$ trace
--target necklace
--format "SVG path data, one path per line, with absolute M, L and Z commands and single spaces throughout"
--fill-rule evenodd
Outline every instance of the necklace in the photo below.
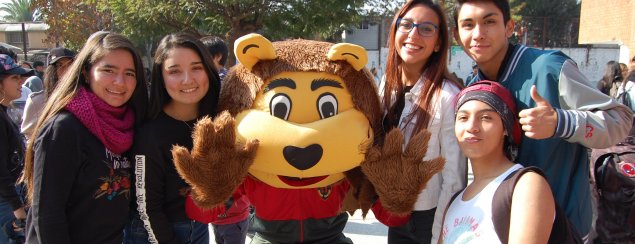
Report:
M 191 130 L 189 131 L 193 130 L 192 124 L 191 126 L 189 123 L 191 121 L 181 121 Z

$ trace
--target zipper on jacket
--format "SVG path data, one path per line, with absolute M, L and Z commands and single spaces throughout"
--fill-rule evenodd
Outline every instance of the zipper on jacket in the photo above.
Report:
M 303 243 L 304 236 L 303 229 L 303 220 L 298 221 L 300 222 L 300 243 Z

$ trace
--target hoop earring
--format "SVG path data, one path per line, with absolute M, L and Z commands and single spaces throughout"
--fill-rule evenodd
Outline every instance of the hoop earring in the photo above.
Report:
M 4 102 L 5 97 L 5 93 L 1 88 L 0 91 L 0 105 L 3 101 Z

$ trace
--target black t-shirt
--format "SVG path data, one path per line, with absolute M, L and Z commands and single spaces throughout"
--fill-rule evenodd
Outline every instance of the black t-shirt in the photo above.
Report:
M 156 119 L 150 121 L 142 126 L 135 136 L 135 141 L 131 152 L 135 158 L 134 174 L 136 199 L 133 203 L 133 208 L 137 210 L 143 221 L 150 224 L 151 228 L 148 232 L 150 239 L 155 239 L 161 243 L 169 243 L 177 241 L 171 227 L 171 223 L 190 221 L 185 212 L 185 197 L 190 188 L 178 174 L 173 162 L 171 151 L 173 145 L 179 145 L 191 149 L 193 144 L 191 135 L 195 120 L 186 122 L 174 119 L 163 112 L 161 112 Z

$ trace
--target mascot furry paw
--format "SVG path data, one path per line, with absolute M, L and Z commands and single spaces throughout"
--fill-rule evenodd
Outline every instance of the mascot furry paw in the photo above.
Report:
M 363 48 L 352 44 L 336 44 L 304 40 L 272 42 L 259 35 L 251 34 L 240 38 L 235 43 L 234 52 L 240 63 L 231 70 L 224 80 L 219 103 L 219 111 L 226 111 L 213 120 L 205 119 L 197 123 L 194 133 L 194 146 L 191 152 L 177 145 L 173 149 L 173 156 L 178 172 L 192 187 L 192 198 L 199 207 L 210 209 L 237 195 L 246 195 L 257 211 L 252 228 L 256 233 L 253 240 L 269 243 L 352 243 L 342 232 L 349 216 L 342 212 L 342 202 L 350 188 L 360 199 L 358 206 L 369 208 L 376 196 L 372 183 L 377 184 L 380 199 L 386 197 L 388 205 L 395 208 L 397 213 L 411 211 L 413 206 L 406 206 L 395 199 L 404 195 L 392 196 L 384 186 L 395 183 L 393 178 L 382 179 L 383 175 L 376 170 L 383 167 L 386 172 L 396 172 L 389 168 L 404 169 L 400 164 L 411 163 L 418 160 L 388 162 L 391 158 L 374 153 L 365 170 L 374 177 L 368 179 L 359 168 L 367 157 L 366 152 L 375 150 L 374 143 L 380 129 L 381 112 L 372 75 L 365 69 L 367 54 Z M 421 189 L 429 177 L 404 184 L 404 188 Z M 422 159 L 420 152 L 411 155 Z M 416 199 L 417 193 L 406 198 Z M 383 207 L 378 203 L 372 210 Z M 402 141 L 397 143 L 400 149 Z M 189 215 L 195 219 L 202 218 Z

